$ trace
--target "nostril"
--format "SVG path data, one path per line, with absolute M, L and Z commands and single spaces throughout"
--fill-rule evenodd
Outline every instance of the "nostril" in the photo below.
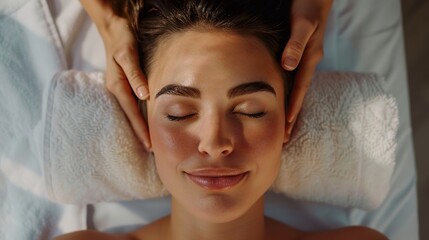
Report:
M 203 155 L 207 155 L 215 159 L 229 155 L 234 149 L 233 139 L 233 135 L 226 129 L 224 124 L 221 124 L 217 121 L 213 122 L 216 118 L 212 118 L 206 123 L 207 127 L 201 129 L 200 136 L 200 140 L 199 144 L 198 149 Z
M 232 151 L 230 149 L 226 149 L 222 151 L 221 154 L 225 156 L 226 155 L 227 155 Z
M 233 148 L 232 145 L 232 144 L 225 145 L 215 144 L 200 144 L 199 146 L 199 150 L 202 154 L 210 156 L 213 158 L 225 157 L 231 153 Z

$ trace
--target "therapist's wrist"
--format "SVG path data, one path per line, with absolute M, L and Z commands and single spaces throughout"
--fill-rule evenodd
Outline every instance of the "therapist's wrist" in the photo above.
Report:
M 126 19 L 118 15 L 115 11 L 112 1 L 100 0 L 80 0 L 81 3 L 85 10 L 88 14 L 95 25 L 97 29 L 103 38 L 107 36 L 111 30 L 114 23 L 121 22 L 126 22 Z
M 120 17 L 116 15 L 112 15 L 109 19 L 105 19 L 103 22 L 96 26 L 102 38 L 105 42 L 111 38 L 112 36 L 116 36 L 118 33 L 118 29 L 120 29 L 125 28 L 129 26 L 128 21 L 126 18 Z

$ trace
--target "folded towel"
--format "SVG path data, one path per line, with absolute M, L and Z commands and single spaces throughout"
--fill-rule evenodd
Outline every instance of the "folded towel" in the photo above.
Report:
M 308 91 L 293 134 L 288 144 L 284 147 L 280 172 L 271 190 L 283 193 L 294 199 L 327 203 L 345 207 L 356 207 L 368 210 L 374 209 L 381 204 L 388 192 L 394 165 L 398 120 L 397 107 L 394 99 L 383 91 L 381 79 L 374 74 L 327 72 L 316 74 Z M 44 123 L 41 133 L 43 140 L 42 148 L 45 180 L 50 197 L 54 200 L 66 203 L 92 203 L 102 201 L 141 199 L 160 196 L 167 194 L 157 175 L 152 155 L 145 151 L 132 129 L 114 96 L 104 86 L 104 75 L 100 73 L 89 73 L 73 71 L 67 71 L 56 75 L 45 92 Z

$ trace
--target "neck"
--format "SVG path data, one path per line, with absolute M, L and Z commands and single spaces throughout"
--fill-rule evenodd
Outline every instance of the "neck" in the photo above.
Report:
M 169 223 L 170 239 L 175 240 L 189 239 L 208 240 L 216 239 L 229 240 L 231 239 L 238 240 L 244 239 L 249 240 L 258 240 L 265 239 L 266 233 L 265 228 L 264 205 L 264 200 L 262 196 L 246 213 L 236 219 L 226 222 L 219 223 L 206 221 L 196 217 L 187 211 L 173 197 L 172 202 L 171 217 L 170 215 Z

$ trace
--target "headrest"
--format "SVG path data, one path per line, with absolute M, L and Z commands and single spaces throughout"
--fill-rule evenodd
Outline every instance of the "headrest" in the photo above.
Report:
M 283 148 L 281 168 L 277 179 L 272 187 L 273 191 L 284 193 L 292 199 L 321 202 L 344 207 L 355 207 L 371 210 L 379 206 L 387 195 L 394 166 L 398 120 L 397 106 L 393 97 L 385 93 L 382 86 L 383 80 L 373 74 L 344 72 L 326 72 L 316 74 L 308 91 L 289 143 Z M 152 155 L 146 151 L 135 135 L 116 98 L 104 87 L 104 74 L 73 71 L 57 73 L 45 91 L 43 119 L 39 125 L 36 137 L 40 139 L 40 159 L 44 169 L 44 178 L 49 196 L 54 201 L 76 204 L 151 198 L 168 194 L 158 177 Z

